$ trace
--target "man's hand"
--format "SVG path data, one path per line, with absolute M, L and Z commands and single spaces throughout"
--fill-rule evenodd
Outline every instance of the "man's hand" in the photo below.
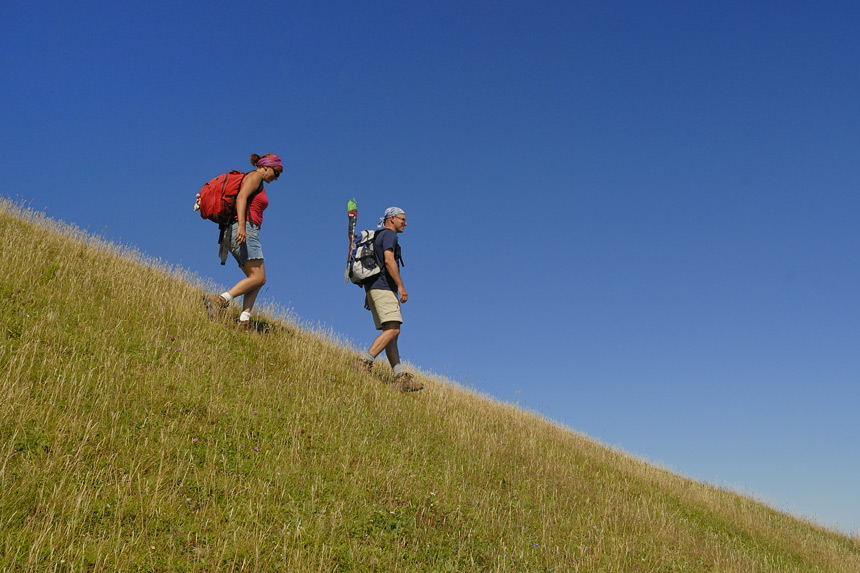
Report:
M 400 302 L 402 303 L 406 303 L 408 299 L 408 294 L 403 286 L 399 287 Z

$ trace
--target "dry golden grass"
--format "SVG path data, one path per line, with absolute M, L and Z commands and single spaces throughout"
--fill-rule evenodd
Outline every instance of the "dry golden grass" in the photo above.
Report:
M 431 376 L 424 376 L 425 391 L 406 395 L 352 370 L 355 351 L 276 312 L 254 316 L 259 332 L 243 333 L 205 318 L 200 295 L 211 286 L 185 273 L 3 201 L 0 208 L 4 270 L 0 292 L 5 307 L 0 319 L 0 568 L 6 571 L 150 570 L 162 571 L 860 571 L 860 541 L 780 513 L 753 500 L 673 475 L 521 410 Z

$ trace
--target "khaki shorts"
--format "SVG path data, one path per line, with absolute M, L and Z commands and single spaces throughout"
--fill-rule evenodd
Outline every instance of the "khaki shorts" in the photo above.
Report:
M 387 289 L 373 289 L 367 292 L 366 300 L 367 306 L 372 314 L 376 330 L 382 330 L 382 324 L 389 322 L 397 322 L 402 324 L 403 320 L 400 308 L 400 303 L 397 294 Z

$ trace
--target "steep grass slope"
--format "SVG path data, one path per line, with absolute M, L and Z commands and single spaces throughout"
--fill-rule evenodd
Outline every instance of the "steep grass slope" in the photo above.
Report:
M 2 201 L 0 208 L 0 254 L 4 263 L 0 291 L 0 561 L 1 570 L 401 571 L 860 571 L 860 541 L 787 516 L 746 498 L 674 476 L 527 413 L 430 377 L 423 392 L 405 395 L 352 371 L 353 352 L 276 317 L 256 316 L 259 332 L 243 333 L 205 318 L 197 280 Z

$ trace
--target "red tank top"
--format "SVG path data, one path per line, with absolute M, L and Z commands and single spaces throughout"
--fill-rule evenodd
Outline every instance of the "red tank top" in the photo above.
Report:
M 249 207 L 250 217 L 250 221 L 259 227 L 262 226 L 263 212 L 268 206 L 269 202 L 264 187 L 260 192 L 255 195 L 252 200 Z

